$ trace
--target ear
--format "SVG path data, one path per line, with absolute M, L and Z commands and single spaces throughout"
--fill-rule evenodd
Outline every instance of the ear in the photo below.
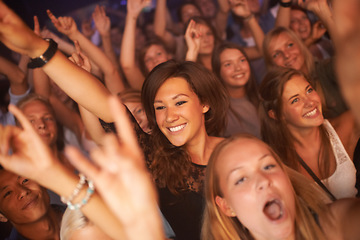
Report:
M 209 105 L 203 105 L 203 111 L 202 111 L 204 114 L 208 112 L 210 108 Z
M 4 215 L 0 213 L 0 222 L 7 222 L 8 220 Z
M 269 110 L 268 112 L 268 116 L 273 119 L 276 120 L 277 120 L 277 118 L 274 111 L 273 110 Z
M 215 201 L 217 205 L 224 214 L 230 217 L 235 217 L 236 215 L 236 214 L 228 204 L 226 200 L 225 199 L 218 196 L 216 196 Z

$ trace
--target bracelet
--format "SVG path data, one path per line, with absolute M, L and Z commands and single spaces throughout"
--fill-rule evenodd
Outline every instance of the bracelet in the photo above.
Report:
M 39 57 L 30 59 L 30 61 L 27 66 L 32 69 L 37 68 L 39 68 L 45 65 L 55 54 L 57 50 L 58 45 L 54 40 L 50 39 L 44 39 L 49 42 L 49 46 L 45 52 Z
M 291 1 L 289 2 L 285 2 L 287 3 L 280 1 L 282 0 L 279 0 L 279 4 L 281 7 L 288 8 L 292 6 L 292 2 Z
M 86 177 L 82 174 L 79 174 L 80 178 L 80 179 L 78 183 L 72 193 L 70 197 L 66 198 L 62 196 L 61 199 L 62 202 L 66 204 L 68 204 L 68 202 L 70 202 L 77 196 L 78 196 L 79 193 L 86 181 Z
M 87 182 L 88 184 L 88 188 L 84 197 L 79 203 L 73 204 L 71 201 L 67 202 L 67 205 L 70 210 L 77 210 L 81 208 L 85 205 L 86 205 L 90 198 L 93 194 L 95 190 L 95 189 L 94 185 L 92 181 L 88 180 Z

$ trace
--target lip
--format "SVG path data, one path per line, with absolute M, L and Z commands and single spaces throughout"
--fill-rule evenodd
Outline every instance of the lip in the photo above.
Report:
M 261 204 L 262 208 L 261 211 L 262 211 L 268 221 L 278 224 L 284 221 L 288 218 L 288 213 L 286 209 L 285 205 L 281 198 L 278 196 L 268 196 L 262 205 Z M 280 205 L 281 203 L 281 217 L 280 217 L 277 219 L 270 219 L 264 212 L 265 205 L 272 201 L 277 201 Z
M 184 124 L 175 125 L 177 126 L 166 127 L 171 134 L 176 134 L 183 131 L 187 125 L 187 123 L 182 123 Z
M 36 196 L 32 198 L 27 202 L 25 204 L 22 208 L 22 210 L 25 210 L 36 204 L 38 201 L 39 197 L 37 194 Z
M 245 77 L 245 73 L 237 73 L 231 76 L 235 79 L 241 79 Z
M 308 111 L 304 114 L 303 115 L 304 118 L 315 118 L 319 116 L 320 114 L 320 112 L 318 108 L 316 107 L 310 111 Z

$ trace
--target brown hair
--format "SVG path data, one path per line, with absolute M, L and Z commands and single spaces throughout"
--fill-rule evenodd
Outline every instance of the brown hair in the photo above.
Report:
M 294 145 L 294 139 L 287 127 L 286 121 L 283 117 L 283 107 L 282 96 L 284 89 L 285 83 L 289 81 L 294 76 L 302 76 L 310 83 L 306 75 L 300 71 L 292 69 L 280 68 L 273 68 L 265 77 L 260 86 L 260 90 L 261 102 L 259 112 L 260 112 L 261 126 L 261 132 L 263 140 L 268 143 L 283 160 L 286 165 L 296 170 L 298 170 L 300 166 L 298 158 L 299 158 Z M 331 146 L 330 147 L 329 137 L 327 132 L 321 124 L 320 129 L 322 147 L 319 162 L 320 175 L 323 177 L 328 176 L 329 168 L 329 154 Z M 270 109 L 274 114 L 274 118 L 270 118 L 269 114 Z
M 219 143 L 211 155 L 207 168 L 205 183 L 205 196 L 206 200 L 202 232 L 202 239 L 211 240 L 231 240 L 235 239 L 242 240 L 252 240 L 254 239 L 249 230 L 235 217 L 230 217 L 224 214 L 218 206 L 215 201 L 216 196 L 222 196 L 219 181 L 220 177 L 216 170 L 216 164 L 220 159 L 224 148 L 235 141 L 241 139 L 246 139 L 253 140 L 265 145 L 282 169 L 287 173 L 294 188 L 294 192 L 289 194 L 295 194 L 295 201 L 296 215 L 294 224 L 296 228 L 296 239 L 325 239 L 322 231 L 314 218 L 313 213 L 318 213 L 325 210 L 325 205 L 322 200 L 323 194 L 302 175 L 284 166 L 276 153 L 265 143 L 253 136 L 245 134 L 235 135 Z
M 223 86 L 213 74 L 204 67 L 194 62 L 186 62 L 180 63 L 170 60 L 155 67 L 144 81 L 142 92 L 142 102 L 149 122 L 149 126 L 152 130 L 152 139 L 154 151 L 152 169 L 154 176 L 158 181 L 160 185 L 167 186 L 172 192 L 176 193 L 178 188 L 185 189 L 185 184 L 184 179 L 188 176 L 191 160 L 183 146 L 177 147 L 171 144 L 158 127 L 156 121 L 154 105 L 155 97 L 159 89 L 165 81 L 171 78 L 177 77 L 185 79 L 188 83 L 190 87 L 198 97 L 201 103 L 209 105 L 210 109 L 205 114 L 205 125 L 208 135 L 218 136 L 222 131 L 225 125 L 226 113 L 229 104 L 225 88 Z
M 258 108 L 260 100 L 259 99 L 258 87 L 254 76 L 253 71 L 250 65 L 249 59 L 242 47 L 237 44 L 229 42 L 224 42 L 215 48 L 215 49 L 212 56 L 212 70 L 215 75 L 224 83 L 223 79 L 221 77 L 221 67 L 220 56 L 223 51 L 227 49 L 236 49 L 240 51 L 245 57 L 250 67 L 250 76 L 248 81 L 245 86 L 245 89 L 246 95 L 252 104 L 257 108 Z

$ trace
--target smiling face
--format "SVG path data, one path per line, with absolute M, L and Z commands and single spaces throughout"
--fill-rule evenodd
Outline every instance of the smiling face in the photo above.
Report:
M 290 28 L 303 40 L 307 39 L 310 35 L 311 31 L 311 26 L 310 21 L 307 16 L 303 11 L 295 9 L 292 9 L 291 11 L 290 22 Z
M 200 32 L 201 36 L 200 43 L 199 54 L 205 54 L 207 55 L 212 54 L 215 44 L 215 38 L 213 33 L 209 27 L 207 25 L 199 23 L 200 28 Z
M 283 92 L 282 97 L 282 116 L 287 124 L 288 129 L 291 131 L 312 127 L 318 127 L 323 123 L 324 119 L 322 113 L 322 108 L 321 101 L 319 96 L 306 79 L 302 76 L 294 75 L 290 80 L 285 83 Z
M 242 52 L 237 49 L 228 48 L 221 52 L 220 57 L 220 73 L 221 77 L 225 84 L 226 88 L 243 88 L 247 83 L 250 77 L 250 67 L 248 62 L 246 58 L 242 53 Z
M 155 97 L 154 104 L 156 122 L 160 130 L 171 143 L 176 146 L 181 146 L 186 144 L 190 144 L 197 141 L 197 139 L 201 138 L 202 134 L 206 134 L 204 118 L 204 114 L 209 110 L 209 106 L 201 104 L 199 98 L 193 91 L 188 83 L 185 79 L 178 77 L 174 77 L 165 81 L 158 90 Z
M 296 42 L 285 32 L 283 32 L 278 36 L 273 38 L 270 43 L 269 48 L 269 52 L 275 65 L 282 67 L 292 68 L 298 70 L 305 70 L 305 60 L 300 48 Z
M 255 239 L 289 239 L 294 236 L 295 230 L 295 203 L 294 192 L 290 180 L 284 171 L 280 166 L 266 145 L 259 140 L 244 138 L 240 138 L 230 143 L 221 150 L 217 159 L 222 159 L 216 162 L 214 168 L 218 177 L 222 196 L 216 196 L 216 203 L 222 212 L 230 217 L 235 217 L 248 229 Z
M 144 56 L 144 60 L 145 66 L 149 73 L 155 66 L 156 66 L 161 63 L 166 62 L 168 59 L 169 61 L 169 56 L 165 49 L 161 46 L 160 45 L 152 44 L 147 50 Z
M 14 224 L 23 224 L 35 222 L 45 215 L 49 209 L 50 203 L 49 197 L 45 189 L 41 187 L 36 183 L 32 181 L 16 175 L 12 173 L 5 170 L 0 170 L 0 211 L 8 220 Z
M 57 135 L 58 128 L 57 130 L 57 125 L 55 117 L 50 109 L 45 104 L 38 100 L 36 100 L 25 104 L 22 109 L 22 111 L 26 117 L 30 122 L 34 128 L 46 144 L 53 147 L 56 143 Z

